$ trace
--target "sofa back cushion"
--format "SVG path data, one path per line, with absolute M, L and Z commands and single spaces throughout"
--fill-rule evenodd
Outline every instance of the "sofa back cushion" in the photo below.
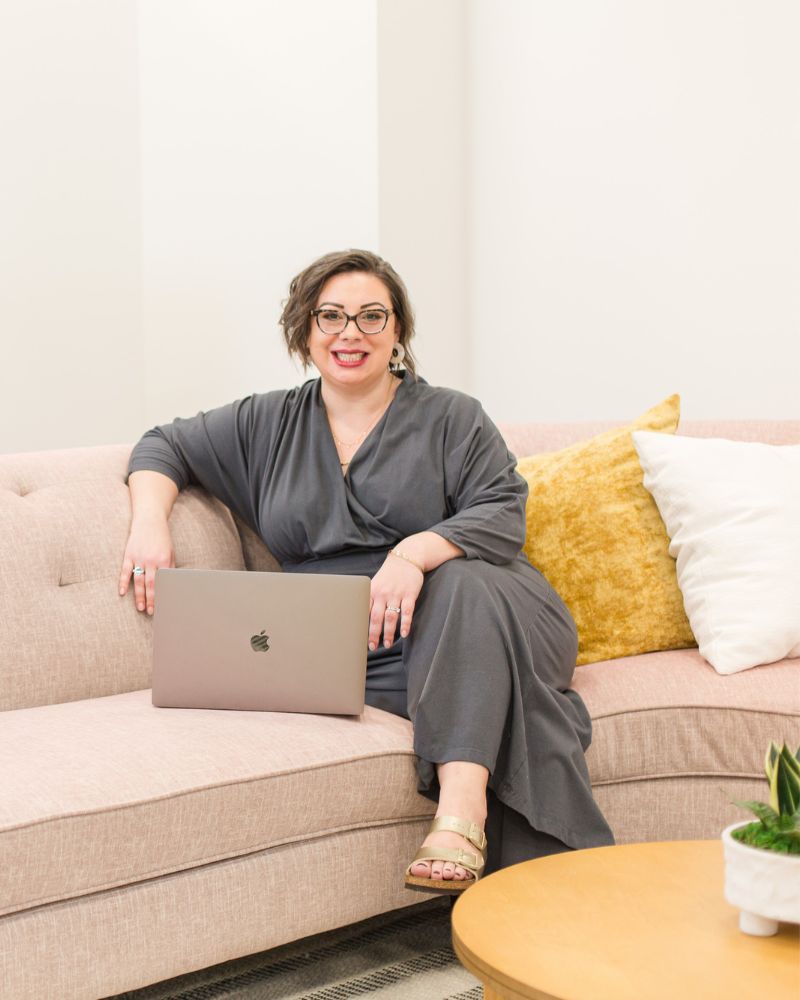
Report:
M 612 421 L 548 423 L 542 422 L 521 423 L 517 422 L 496 422 L 511 452 L 519 458 L 536 453 L 559 450 L 580 441 L 586 440 L 613 428 L 622 427 L 625 421 Z M 800 420 L 743 420 L 735 421 L 715 420 L 693 421 L 681 419 L 675 434 L 705 438 L 716 437 L 744 441 L 758 441 L 770 444 L 800 444 Z
M 133 586 L 123 598 L 118 594 L 118 580 L 130 526 L 130 496 L 125 481 L 130 444 L 0 456 L 0 710 L 80 700 L 151 687 L 151 618 L 135 609 Z M 192 486 L 179 494 L 170 521 L 177 566 L 240 569 L 245 568 L 239 530 L 226 506 Z
M 152 620 L 135 609 L 132 586 L 122 599 L 117 586 L 130 524 L 130 499 L 125 477 L 132 445 L 117 445 L 0 455 L 0 711 L 111 695 L 151 687 Z M 178 567 L 273 570 L 279 566 L 256 534 L 232 515 L 225 506 L 194 486 L 181 491 L 169 520 Z M 499 424 L 512 451 L 519 455 L 562 448 L 622 422 L 558 424 Z M 687 422 L 677 432 L 780 444 L 800 442 L 800 421 Z

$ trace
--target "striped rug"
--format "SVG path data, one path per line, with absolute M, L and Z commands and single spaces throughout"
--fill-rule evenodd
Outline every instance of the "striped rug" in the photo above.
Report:
M 281 1000 L 344 1000 L 355 996 L 370 1000 L 482 1000 L 482 989 L 477 980 L 458 963 L 451 946 L 450 903 L 445 897 L 366 920 L 360 923 L 215 966 L 123 994 L 106 1000 Z

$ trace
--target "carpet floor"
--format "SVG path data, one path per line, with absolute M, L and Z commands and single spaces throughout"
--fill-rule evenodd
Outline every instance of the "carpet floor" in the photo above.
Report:
M 120 994 L 106 1000 L 296 1000 L 344 1000 L 351 997 L 363 997 L 369 1000 L 481 1000 L 482 986 L 458 962 L 452 949 L 449 899 L 441 898 L 372 918 L 359 923 L 177 977 L 141 989 Z

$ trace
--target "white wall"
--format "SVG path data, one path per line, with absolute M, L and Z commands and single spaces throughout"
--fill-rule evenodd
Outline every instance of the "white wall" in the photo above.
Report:
M 792 0 L 658 0 L 564 0 L 558 4 L 541 0 L 470 0 L 468 13 L 470 85 L 470 314 L 473 321 L 473 389 L 493 415 L 510 419 L 629 418 L 676 390 L 682 395 L 684 417 L 798 417 L 797 372 L 800 355 L 800 112 L 800 6 Z
M 193 0 L 140 0 L 140 21 L 144 251 L 144 341 L 146 348 L 146 410 L 143 416 L 147 426 L 221 404 L 251 392 L 294 385 L 315 374 L 290 363 L 277 323 L 291 277 L 322 253 L 351 246 L 378 249 L 378 175 L 376 18 L 374 0 L 323 0 L 204 2 Z M 134 440 L 146 427 L 130 427 L 129 440 Z
M 462 0 L 378 0 L 379 198 L 380 250 L 404 278 L 416 315 L 415 355 L 420 363 L 419 373 L 432 384 L 443 384 L 467 391 L 470 387 L 470 333 L 466 300 L 467 238 L 467 171 L 466 8 Z
M 0 12 L 0 452 L 135 441 L 146 427 L 252 392 L 296 383 L 306 376 L 286 358 L 276 323 L 291 275 L 324 251 L 354 245 L 376 249 L 393 262 L 407 281 L 419 318 L 418 349 L 425 378 L 475 393 L 497 419 L 629 418 L 675 390 L 683 395 L 683 417 L 796 416 L 800 293 L 800 66 L 793 49 L 800 30 L 800 7 L 791 0 L 564 0 L 556 5 L 537 0 L 336 0 L 5 0 Z
M 288 360 L 277 322 L 291 277 L 323 252 L 355 245 L 378 250 L 377 52 L 375 0 L 267 0 L 71 0 L 12 0 L 0 6 L 0 321 L 3 349 L 0 382 L 0 452 L 135 441 L 150 426 L 254 392 L 299 383 L 309 376 Z
M 141 334 L 141 273 L 136 6 L 134 0 L 59 2 L 52 0 L 22 0 L 0 4 L 0 452 L 33 450 L 129 439 L 143 415 L 143 358 Z

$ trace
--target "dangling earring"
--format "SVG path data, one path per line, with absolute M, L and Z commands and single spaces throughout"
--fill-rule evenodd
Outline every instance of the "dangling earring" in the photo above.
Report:
M 406 353 L 403 345 L 398 341 L 393 348 L 389 365 L 390 370 L 395 371 L 399 369 L 404 359 Z

